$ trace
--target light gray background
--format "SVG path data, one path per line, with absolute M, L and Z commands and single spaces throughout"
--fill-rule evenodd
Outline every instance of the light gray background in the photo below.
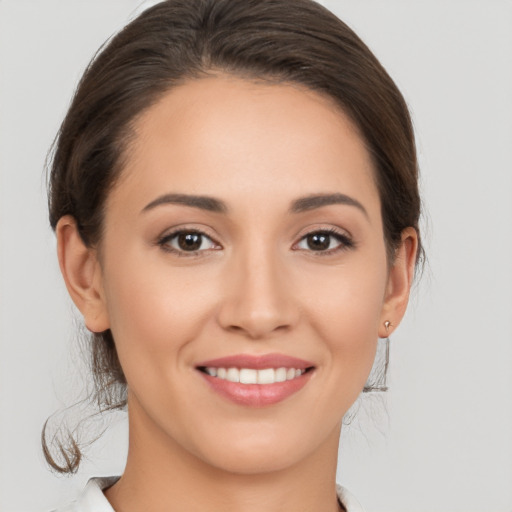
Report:
M 424 235 L 431 265 L 416 289 L 408 315 L 392 340 L 391 390 L 384 403 L 372 398 L 365 400 L 357 418 L 343 433 L 338 478 L 360 499 L 369 512 L 511 512 L 512 501 L 512 2 L 503 0 L 431 0 L 427 2 L 399 0 L 325 0 L 325 4 L 358 31 L 393 76 L 410 104 L 416 127 L 422 171 L 422 185 L 429 221 Z M 70 362 L 80 357 L 74 347 L 71 307 L 57 268 L 54 237 L 47 224 L 43 161 L 83 68 L 100 44 L 138 11 L 140 0 L 0 0 L 0 511 L 5 512 L 46 511 L 73 498 L 89 476 L 121 472 L 126 449 L 126 425 L 122 420 L 93 448 L 79 473 L 71 478 L 56 477 L 45 468 L 39 445 L 40 427 L 48 415 L 78 394 L 81 382 Z

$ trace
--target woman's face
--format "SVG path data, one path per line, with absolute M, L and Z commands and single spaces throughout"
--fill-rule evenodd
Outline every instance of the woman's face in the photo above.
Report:
M 388 319 L 395 325 L 400 319 L 393 302 L 397 291 L 386 257 L 379 197 L 368 152 L 350 120 L 324 96 L 295 86 L 260 83 L 224 76 L 195 80 L 173 89 L 136 121 L 134 138 L 121 177 L 107 200 L 100 263 L 97 268 L 100 314 L 85 320 L 91 329 L 111 328 L 129 388 L 130 428 L 139 435 L 157 437 L 174 450 L 185 452 L 213 466 L 244 473 L 273 470 L 290 466 L 325 446 L 336 447 L 342 418 L 362 389 L 373 363 L 378 336 L 384 336 L 383 323 Z

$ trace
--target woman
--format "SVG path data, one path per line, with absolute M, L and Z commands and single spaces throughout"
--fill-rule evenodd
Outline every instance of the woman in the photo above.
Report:
M 101 408 L 128 408 L 130 436 L 128 460 L 121 478 L 92 479 L 71 511 L 184 510 L 361 510 L 349 493 L 335 484 L 338 445 L 342 418 L 366 384 L 375 357 L 378 339 L 390 336 L 404 314 L 420 248 L 418 225 L 420 207 L 413 131 L 405 102 L 391 79 L 365 45 L 338 18 L 310 0 L 167 0 L 146 11 L 106 45 L 84 74 L 56 142 L 51 167 L 49 200 L 51 225 L 56 231 L 60 266 L 66 285 L 92 336 L 93 368 Z M 78 446 L 61 450 L 67 464 L 58 465 L 45 443 L 46 458 L 57 470 L 73 471 L 81 459 Z

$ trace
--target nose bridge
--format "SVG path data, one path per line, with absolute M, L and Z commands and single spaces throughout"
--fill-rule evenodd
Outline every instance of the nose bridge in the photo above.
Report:
M 277 247 L 260 242 L 248 244 L 235 250 L 227 272 L 226 281 L 226 296 L 220 314 L 220 321 L 223 327 L 233 331 L 239 331 L 252 338 L 264 337 L 277 330 L 283 330 L 289 328 L 295 323 L 297 316 L 293 298 L 286 283 L 286 269 L 282 258 Z

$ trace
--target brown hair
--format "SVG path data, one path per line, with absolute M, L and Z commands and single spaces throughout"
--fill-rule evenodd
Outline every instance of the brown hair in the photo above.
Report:
M 93 60 L 84 73 L 55 142 L 50 160 L 49 195 L 50 222 L 53 229 L 63 215 L 70 214 L 76 219 L 80 235 L 87 246 L 93 247 L 101 243 L 104 202 L 123 167 L 123 157 L 129 144 L 134 120 L 176 85 L 217 71 L 274 82 L 297 83 L 334 99 L 358 128 L 374 161 L 376 183 L 380 194 L 384 233 L 390 262 L 400 242 L 403 229 L 413 227 L 418 231 L 420 208 L 417 161 L 412 124 L 406 104 L 397 87 L 373 54 L 351 29 L 325 8 L 311 0 L 167 0 L 147 9 L 112 39 Z M 100 410 L 123 408 L 126 404 L 126 382 L 118 359 L 112 334 L 108 331 L 91 336 L 91 363 L 96 389 L 95 399 Z M 43 429 L 43 446 L 46 459 L 53 468 L 64 473 L 77 470 L 82 455 L 71 435 L 68 443 L 57 442 L 64 464 L 58 464 L 51 456 Z

